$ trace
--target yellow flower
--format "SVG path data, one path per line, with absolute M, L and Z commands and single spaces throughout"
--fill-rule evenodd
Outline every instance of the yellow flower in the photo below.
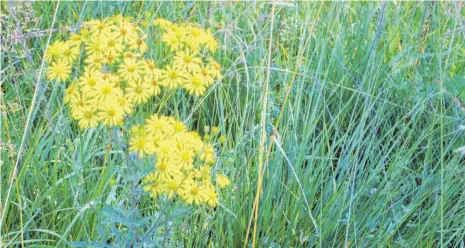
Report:
M 183 180 L 183 178 L 182 174 L 177 174 L 173 176 L 164 180 L 163 182 L 164 186 L 165 186 L 163 191 L 167 194 L 168 198 L 172 198 L 178 191 Z
M 141 23 L 142 26 L 146 28 L 149 26 L 149 20 L 145 19 L 143 19 Z
M 83 39 L 82 35 L 74 33 L 71 33 L 71 37 L 70 37 L 69 41 L 72 47 L 73 46 L 80 47 L 81 43 L 82 43 Z
M 188 148 L 189 147 L 178 147 L 178 148 L 174 150 L 172 157 L 173 161 L 174 162 L 179 166 L 182 171 L 187 171 L 193 169 L 194 167 L 193 163 L 194 161 L 195 154 L 193 150 Z
M 182 121 L 176 120 L 172 120 L 172 135 L 177 135 L 185 132 L 187 129 L 185 125 Z
M 163 188 L 164 188 L 160 180 L 157 180 L 156 176 L 152 173 L 145 177 L 142 182 L 144 186 L 144 191 L 149 192 L 150 192 L 150 197 L 155 198 L 161 193 L 163 192 Z
M 207 29 L 205 33 L 205 47 L 210 50 L 210 51 L 214 53 L 217 49 L 218 47 L 218 43 L 215 38 L 214 38 L 212 34 L 211 29 Z
M 123 58 L 131 59 L 135 59 L 141 57 L 141 54 L 138 53 L 126 52 L 123 54 Z
M 103 35 L 107 35 L 111 32 L 112 22 L 109 18 L 105 18 L 104 20 L 93 20 L 88 22 L 84 22 L 84 25 L 86 25 L 90 26 L 90 31 L 92 35 L 98 35 L 96 36 Z
M 166 31 L 168 32 L 163 33 L 162 37 L 162 41 L 169 46 L 172 51 L 175 51 L 183 48 L 183 40 L 178 37 L 175 32 L 170 31 Z
M 121 125 L 124 117 L 124 111 L 120 108 L 116 102 L 112 104 L 107 104 L 101 108 L 100 112 L 98 114 L 99 121 L 101 121 L 107 126 L 116 126 Z
M 192 75 L 188 80 L 183 86 L 189 93 L 190 94 L 192 94 L 196 96 L 199 96 L 204 94 L 206 90 L 205 84 L 202 80 L 202 76 L 199 74 L 195 74 L 197 75 Z
M 147 44 L 144 42 L 144 38 L 145 40 L 146 38 L 145 34 L 144 36 L 138 38 L 130 41 L 128 45 L 130 50 L 137 50 L 142 53 L 146 52 L 148 47 L 147 48 Z
M 81 36 L 82 40 L 82 41 L 87 42 L 90 40 L 90 32 L 88 28 L 81 28 L 80 31 Z
M 142 104 L 146 102 L 149 98 L 151 96 L 151 92 L 150 85 L 147 83 L 143 81 L 131 81 L 126 89 L 126 94 L 129 99 L 131 99 L 133 103 L 138 104 Z
M 180 174 L 179 168 L 178 168 L 177 164 L 173 163 L 168 159 L 157 159 L 157 161 L 155 165 L 155 169 L 156 169 L 154 173 L 158 179 L 162 180 L 166 180 L 176 175 L 176 174 Z
M 167 65 L 165 70 L 162 71 L 160 79 L 160 84 L 163 86 L 170 88 L 175 88 L 181 86 L 186 82 L 186 78 L 188 77 L 188 73 L 187 72 L 176 67 L 172 67 L 169 65 Z
M 94 128 L 94 127 L 98 126 L 98 119 L 97 115 L 96 110 L 93 106 L 84 106 L 80 111 L 77 117 L 78 121 L 79 120 L 78 124 L 80 128 L 85 129 L 90 127 Z
M 130 134 L 133 136 L 145 136 L 147 133 L 144 127 L 140 125 L 137 124 L 133 125 L 130 129 Z
M 206 65 L 202 63 L 201 65 L 200 63 L 200 71 L 199 75 L 200 75 L 206 87 L 210 86 L 213 84 L 214 80 L 212 75 L 215 75 L 216 72 L 211 65 Z
M 196 52 L 190 52 L 189 49 L 185 49 L 187 50 L 177 52 L 173 59 L 173 62 L 174 66 L 182 70 L 185 70 L 192 73 L 197 73 L 200 69 L 200 65 L 202 62 L 200 58 L 198 57 Z
M 106 44 L 106 48 L 104 52 L 106 56 L 109 56 L 110 55 L 115 57 L 122 53 L 123 49 L 124 51 L 124 46 L 121 38 L 118 38 L 116 33 L 110 33 L 105 37 L 104 41 Z
M 167 139 L 168 140 L 162 140 L 164 141 L 160 142 L 159 146 L 155 148 L 155 151 L 157 159 L 170 159 L 172 156 L 173 151 L 174 147 L 173 143 L 171 140 Z
M 51 80 L 55 79 L 59 82 L 64 81 L 68 79 L 71 72 L 71 65 L 67 64 L 69 63 L 62 59 L 59 60 L 55 62 L 52 62 L 52 65 L 47 69 L 49 70 L 47 79 Z
M 138 38 L 137 32 L 135 30 L 134 26 L 129 22 L 123 19 L 120 19 L 119 23 L 116 25 L 115 26 L 115 31 L 117 34 L 117 38 L 121 39 L 123 43 L 127 44 L 132 42 Z
M 88 55 L 103 55 L 105 50 L 107 46 L 106 41 L 104 38 L 94 38 L 96 39 L 91 39 L 90 41 L 85 43 L 85 47 L 84 48 Z
M 145 76 L 144 81 L 150 83 L 151 95 L 156 96 L 160 94 L 161 93 L 161 89 L 159 81 L 154 77 L 146 77 Z
M 117 100 L 118 98 L 118 92 L 121 91 L 119 88 L 114 87 L 114 85 L 109 82 L 102 79 L 98 81 L 92 92 L 92 95 L 95 100 L 96 101 L 100 103 L 104 102 L 113 101 L 113 102 Z
M 104 62 L 105 58 L 100 54 L 92 54 L 94 55 L 87 56 L 87 57 L 84 61 L 87 66 L 86 67 L 87 70 L 101 70 L 103 62 Z
M 184 147 L 193 151 L 197 153 L 201 150 L 203 146 L 203 142 L 202 142 L 198 133 L 194 132 L 188 132 L 182 131 L 172 136 L 176 143 L 177 148 L 178 147 Z
M 216 182 L 220 187 L 221 188 L 223 189 L 227 187 L 230 183 L 230 181 L 227 176 L 226 176 L 222 174 L 218 174 L 216 178 Z
M 220 64 L 216 62 L 213 58 L 210 57 L 209 59 L 211 68 L 210 71 L 211 74 L 209 74 L 219 80 L 221 80 L 222 79 L 221 68 Z
M 85 93 L 93 92 L 94 87 L 103 80 L 103 75 L 100 71 L 96 70 L 89 69 L 85 70 L 83 74 L 79 79 L 79 85 L 84 94 Z
M 154 78 L 158 79 L 160 75 L 161 71 L 156 67 L 153 60 L 145 60 L 145 74 L 146 72 L 145 76 L 149 78 Z
M 106 126 L 122 125 L 125 117 L 134 111 L 134 105 L 146 103 L 152 96 L 159 95 L 163 87 L 174 88 L 183 88 L 191 94 L 198 96 L 205 94 L 207 87 L 213 84 L 215 80 L 221 78 L 221 67 L 211 56 L 207 63 L 203 63 L 204 55 L 209 56 L 218 48 L 218 44 L 210 31 L 188 24 L 174 24 L 164 19 L 157 19 L 153 23 L 161 27 L 163 47 L 168 48 L 159 52 L 167 57 L 161 60 L 164 69 L 159 69 L 149 55 L 145 53 L 149 48 L 146 42 L 147 35 L 133 18 L 126 18 L 121 15 L 116 15 L 103 20 L 93 20 L 84 23 L 85 27 L 81 29 L 79 34 L 71 34 L 66 42 L 58 41 L 51 45 L 45 59 L 50 62 L 48 77 L 63 81 L 68 79 L 73 69 L 73 64 L 82 55 L 84 66 L 72 83 L 66 88 L 64 102 L 69 105 L 72 118 L 77 120 L 79 128 L 97 127 L 101 121 Z M 215 162 L 215 148 L 210 144 L 204 143 L 199 133 L 188 130 L 183 122 L 173 117 L 155 115 L 143 123 L 131 126 L 129 137 L 129 150 L 142 156 L 155 155 L 154 171 L 142 180 L 144 191 L 149 192 L 151 197 L 158 197 L 161 193 L 169 198 L 178 196 L 188 204 L 205 204 L 215 208 L 219 203 L 217 189 L 213 184 L 212 166 Z M 215 181 L 218 188 L 225 187 L 230 183 L 228 178 L 219 174 Z M 150 26 L 148 16 L 143 16 L 143 26 Z M 204 137 L 217 135 L 219 132 L 208 130 Z
M 154 26 L 155 25 L 160 26 L 160 28 L 165 29 L 170 28 L 171 24 L 172 25 L 174 24 L 170 21 L 163 18 L 158 18 L 153 21 Z
M 195 174 L 195 178 L 196 178 L 203 182 L 207 182 L 211 181 L 210 173 L 211 171 L 211 166 L 205 165 L 202 166 L 201 165 L 199 169 L 195 169 L 194 176 Z
M 102 79 L 111 83 L 115 86 L 113 87 L 120 87 L 120 85 L 119 76 L 115 73 L 102 73 Z
M 118 72 L 119 76 L 124 80 L 133 80 L 137 81 L 142 79 L 142 75 L 145 73 L 145 69 L 144 62 L 142 61 L 138 61 L 134 58 L 125 58 L 121 64 L 120 64 Z
M 159 117 L 157 114 L 153 114 L 146 122 L 145 127 L 148 133 L 155 135 L 164 135 L 170 132 L 171 128 L 171 124 L 169 120 L 164 116 Z
M 114 23 L 116 25 L 120 24 L 119 23 L 123 21 L 127 21 L 128 19 L 128 17 L 125 17 L 121 14 L 115 14 L 117 15 L 110 16 L 108 19 Z
M 63 42 L 56 40 L 58 41 L 56 41 L 48 47 L 48 49 L 45 55 L 45 61 L 50 62 L 48 63 L 55 61 L 59 56 L 62 48 Z
M 205 31 L 202 29 L 197 27 L 191 26 L 187 28 L 188 34 L 188 36 L 186 40 L 186 44 L 192 49 L 198 51 L 201 44 L 205 43 L 206 42 L 205 37 Z
M 191 180 L 187 180 L 182 183 L 182 184 L 179 190 L 179 193 L 181 197 L 186 203 L 191 204 L 195 204 L 197 205 L 204 202 L 206 199 L 206 191 L 204 187 L 203 186 L 199 186 L 195 181 Z
M 78 79 L 74 78 L 71 84 L 67 87 L 65 91 L 64 102 L 66 103 L 70 102 L 72 98 L 77 96 L 79 94 Z
M 215 153 L 214 147 L 212 145 L 208 144 L 203 147 L 203 148 L 200 152 L 200 159 L 206 163 L 208 164 L 212 164 L 216 162 Z
M 103 61 L 105 64 L 112 65 L 118 63 L 120 59 L 119 60 L 119 56 L 116 56 L 109 54 L 102 56 L 104 57 Z
M 78 46 L 73 45 L 69 42 L 64 42 L 61 48 L 60 54 L 60 58 L 66 61 L 70 64 L 71 64 L 78 58 L 80 50 Z
M 172 25 L 170 30 L 168 30 L 168 32 L 172 32 L 176 37 L 178 39 L 183 42 L 184 42 L 187 35 L 187 31 L 185 27 L 178 25 Z
M 218 195 L 214 187 L 206 187 L 206 193 L 205 191 L 206 199 L 207 204 L 211 206 L 211 207 L 215 207 L 219 204 Z
M 151 154 L 153 150 L 152 147 L 151 143 L 148 139 L 148 136 L 133 136 L 130 138 L 129 145 L 129 149 L 131 152 L 138 153 L 140 156 L 149 155 Z
M 131 114 L 133 111 L 133 103 L 131 99 L 125 95 L 123 93 L 121 90 L 119 90 L 117 95 L 117 99 L 116 100 L 119 106 L 124 112 L 126 114 Z
M 89 100 L 79 92 L 72 97 L 70 103 L 71 115 L 73 119 L 78 119 L 80 112 L 84 107 L 90 104 Z
M 164 134 L 156 134 L 150 133 L 150 138 L 152 141 L 154 152 L 156 152 L 156 149 L 159 148 L 160 145 L 162 141 L 166 139 L 168 137 Z

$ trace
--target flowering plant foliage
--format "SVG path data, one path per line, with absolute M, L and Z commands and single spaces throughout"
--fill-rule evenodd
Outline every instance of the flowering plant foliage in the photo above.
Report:
M 135 110 L 137 105 L 142 105 L 165 90 L 173 90 L 181 88 L 191 95 L 200 96 L 217 80 L 222 79 L 221 66 L 210 56 L 217 50 L 218 44 L 211 31 L 189 24 L 176 24 L 161 18 L 154 21 L 157 31 L 162 33 L 163 50 L 167 54 L 163 64 L 157 65 L 152 58 L 147 41 L 148 36 L 138 24 L 123 16 L 118 15 L 102 20 L 93 20 L 85 22 L 79 33 L 72 33 L 68 39 L 55 41 L 49 48 L 45 58 L 48 63 L 48 79 L 60 82 L 69 82 L 65 92 L 64 102 L 69 105 L 72 119 L 76 120 L 81 129 L 94 128 L 101 124 L 108 127 L 121 127 Z M 128 133 L 129 151 L 140 157 L 155 156 L 154 172 L 146 176 L 142 181 L 143 188 L 154 198 L 161 196 L 181 199 L 188 204 L 204 204 L 214 207 L 218 204 L 218 194 L 211 176 L 211 169 L 216 160 L 214 146 L 204 142 L 198 133 L 187 129 L 184 123 L 173 117 L 154 114 L 141 125 L 133 125 Z M 216 175 L 216 185 L 224 189 L 230 182 L 225 175 Z

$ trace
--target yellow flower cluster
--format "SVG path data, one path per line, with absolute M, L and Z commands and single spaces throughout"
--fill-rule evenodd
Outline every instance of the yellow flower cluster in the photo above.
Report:
M 197 132 L 192 132 L 188 131 L 184 123 L 172 117 L 164 116 L 159 116 L 155 114 L 151 118 L 147 119 L 143 125 L 136 125 L 131 128 L 131 134 L 129 150 L 141 156 L 151 155 L 155 155 L 156 159 L 155 168 L 154 172 L 148 175 L 143 181 L 145 191 L 150 192 L 150 196 L 154 198 L 160 195 L 165 195 L 170 198 L 178 196 L 189 204 L 197 204 L 206 203 L 214 208 L 218 203 L 218 195 L 211 177 L 211 165 L 216 162 L 214 146 L 204 143 Z M 216 183 L 220 188 L 224 188 L 230 183 L 228 178 L 223 175 L 218 175 L 216 179 Z
M 85 22 L 79 33 L 72 33 L 66 41 L 57 41 L 50 45 L 44 59 L 49 63 L 48 70 L 48 79 L 62 82 L 69 81 L 74 67 L 77 75 L 81 72 L 80 76 L 74 77 L 66 90 L 64 100 L 70 106 L 72 118 L 77 120 L 81 128 L 97 127 L 100 121 L 105 125 L 112 126 L 121 125 L 125 116 L 132 112 L 135 104 L 143 104 L 149 100 L 151 96 L 159 95 L 163 88 L 168 89 L 183 88 L 193 95 L 200 96 L 217 80 L 221 79 L 221 66 L 211 57 L 211 53 L 216 51 L 218 44 L 210 31 L 188 24 L 175 24 L 163 19 L 158 19 L 153 22 L 162 33 L 162 52 L 167 54 L 159 68 L 156 62 L 148 56 L 147 34 L 138 24 L 120 15 L 116 15 L 102 20 L 93 20 Z M 84 67 L 80 66 L 83 61 Z
M 153 96 L 159 95 L 163 89 L 172 89 L 183 88 L 193 95 L 200 96 L 216 81 L 222 78 L 221 67 L 210 55 L 218 49 L 218 44 L 211 31 L 189 24 L 175 24 L 164 19 L 156 19 L 153 24 L 160 30 L 163 57 L 161 67 L 156 66 L 156 62 L 149 57 L 148 35 L 143 29 L 127 18 L 118 15 L 102 20 L 93 20 L 85 22 L 79 33 L 74 33 L 65 41 L 56 41 L 48 48 L 45 59 L 49 64 L 48 71 L 48 79 L 66 83 L 70 78 L 74 68 L 76 77 L 72 77 L 65 92 L 64 101 L 70 105 L 72 119 L 78 120 L 79 126 L 84 129 L 98 126 L 100 122 L 107 126 L 120 126 L 127 115 L 134 111 L 134 105 L 143 104 Z M 225 188 L 231 183 L 226 176 L 218 174 L 214 183 L 211 177 L 211 167 L 216 162 L 214 146 L 203 141 L 197 132 L 188 131 L 184 123 L 172 117 L 153 115 L 142 125 L 133 125 L 129 135 L 129 150 L 141 157 L 154 155 L 156 159 L 153 172 L 143 179 L 144 190 L 150 192 L 150 196 L 154 198 L 160 195 L 165 195 L 170 198 L 178 197 L 189 204 L 207 204 L 214 207 L 218 204 L 218 195 L 216 187 Z M 214 136 L 219 133 L 219 129 L 211 132 Z M 141 27 L 148 26 L 145 19 Z
M 203 94 L 210 85 L 212 85 L 215 79 L 219 80 L 222 78 L 221 67 L 213 58 L 205 55 L 207 51 L 214 53 L 218 47 L 218 42 L 213 36 L 210 29 L 203 29 L 190 24 L 176 24 L 161 18 L 154 20 L 154 24 L 158 26 L 163 30 L 162 39 L 163 43 L 169 46 L 170 50 L 175 53 L 170 65 L 167 65 L 165 69 L 162 73 L 161 80 L 169 87 L 173 87 L 182 86 L 191 94 L 199 96 Z

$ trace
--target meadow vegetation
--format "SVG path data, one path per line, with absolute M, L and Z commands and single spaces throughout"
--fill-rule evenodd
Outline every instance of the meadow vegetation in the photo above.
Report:
M 3 2 L 1 6 L 1 108 L 0 247 L 118 247 L 123 246 L 178 247 L 465 247 L 465 185 L 463 116 L 465 112 L 465 5 L 461 2 L 90 2 Z M 140 27 L 141 32 L 105 54 L 121 56 L 113 69 L 104 69 L 123 78 L 121 85 L 108 79 L 108 85 L 85 87 L 91 76 L 84 65 L 98 68 L 98 63 L 84 62 L 98 47 L 83 45 L 84 52 L 73 50 L 72 35 L 80 35 L 88 20 L 98 29 L 98 21 L 108 20 L 124 25 L 123 17 Z M 168 147 L 178 147 L 178 140 L 188 140 L 190 153 L 169 153 L 177 167 L 164 174 L 159 171 L 171 167 L 154 161 L 161 149 L 152 145 L 165 139 Z M 74 111 L 72 92 L 85 91 L 93 98 L 92 109 Z M 211 37 L 199 43 L 191 40 L 180 46 L 171 38 L 180 36 L 172 25 L 178 25 L 188 33 Z M 170 191 L 168 180 L 175 175 L 189 177 L 182 191 Z M 49 57 L 55 43 L 58 52 L 68 47 L 70 57 Z M 175 68 L 182 68 L 182 81 L 171 81 Z M 124 49 L 141 52 L 144 59 L 133 59 Z M 131 101 L 131 108 L 116 108 L 122 99 Z M 152 75 L 148 71 L 151 64 L 161 70 Z M 187 56 L 197 61 L 193 66 L 182 59 Z M 176 31 L 165 36 L 163 29 Z M 182 179 L 175 179 L 174 184 L 184 184 Z M 152 183 L 164 182 L 159 189 Z M 164 120 L 162 127 L 152 124 Z M 69 44 L 53 42 L 71 40 Z

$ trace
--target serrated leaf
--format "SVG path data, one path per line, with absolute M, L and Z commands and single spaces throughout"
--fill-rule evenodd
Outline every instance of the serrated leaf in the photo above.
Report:
M 105 205 L 102 209 L 102 215 L 104 219 L 103 222 L 108 224 L 109 223 L 115 223 L 125 225 L 130 227 L 139 226 L 143 225 L 147 223 L 147 219 L 141 219 L 137 220 L 127 216 L 119 211 L 118 211 L 112 207 L 107 205 Z

